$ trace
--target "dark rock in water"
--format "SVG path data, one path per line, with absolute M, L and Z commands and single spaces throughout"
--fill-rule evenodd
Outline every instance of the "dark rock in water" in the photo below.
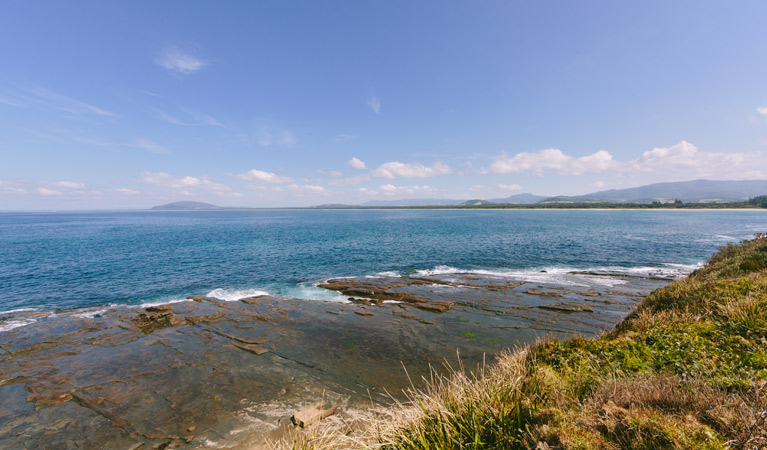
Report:
M 355 278 L 353 279 L 332 279 L 318 285 L 319 287 L 337 291 L 356 299 L 350 301 L 363 304 L 380 304 L 384 301 L 393 301 L 411 304 L 422 309 L 434 312 L 443 312 L 450 309 L 453 305 L 448 302 L 440 302 L 426 299 L 407 292 L 394 290 L 406 286 L 430 284 L 442 284 L 435 282 L 425 281 L 420 278 L 409 278 L 404 280 L 400 278 L 380 279 L 365 279 Z M 364 297 L 360 299 L 355 297 Z

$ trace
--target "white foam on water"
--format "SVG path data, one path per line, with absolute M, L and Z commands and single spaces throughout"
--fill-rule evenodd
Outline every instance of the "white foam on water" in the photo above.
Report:
M 347 303 L 349 302 L 347 297 L 337 291 L 325 289 L 318 286 L 319 283 L 303 283 L 287 289 L 281 292 L 282 295 L 286 297 L 308 300 L 330 301 L 334 302 Z
M 414 273 L 419 276 L 426 276 L 460 274 L 469 274 L 496 277 L 510 278 L 519 281 L 566 285 L 582 287 L 591 285 L 608 286 L 622 285 L 626 283 L 624 279 L 609 277 L 614 274 L 617 278 L 621 275 L 656 276 L 672 278 L 679 278 L 703 266 L 703 261 L 695 264 L 664 263 L 663 266 L 653 267 L 648 266 L 634 267 L 605 266 L 586 268 L 575 268 L 547 267 L 523 270 L 503 269 L 463 269 L 445 265 L 440 265 L 430 269 L 418 270 Z M 577 272 L 590 272 L 591 274 Z
M 384 277 L 394 277 L 398 278 L 403 276 L 401 274 L 395 271 L 384 271 L 376 274 L 377 276 Z
M 139 305 L 135 306 L 131 306 L 133 307 L 142 308 L 155 307 L 170 304 L 183 302 L 187 301 L 191 301 L 183 297 L 183 299 L 174 299 L 155 302 L 151 302 L 143 303 Z
M 207 297 L 211 297 L 226 301 L 236 301 L 243 298 L 270 295 L 269 292 L 256 289 L 239 289 L 221 288 L 217 288 L 206 294 Z
M 102 308 L 104 309 L 90 310 L 73 314 L 74 317 L 83 318 L 91 318 L 91 319 L 98 315 L 102 315 L 107 312 L 110 308 Z
M 35 320 L 37 319 L 20 318 L 18 319 L 14 319 L 0 322 L 0 333 L 5 332 L 31 324 L 37 321 Z
M 17 308 L 19 309 L 15 309 L 4 311 L 0 311 L 0 315 L 17 313 L 18 312 L 38 311 L 38 309 L 34 308 Z

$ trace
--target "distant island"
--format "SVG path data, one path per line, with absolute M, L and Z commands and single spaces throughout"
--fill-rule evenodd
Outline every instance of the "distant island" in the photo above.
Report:
M 151 210 L 175 211 L 186 210 L 214 210 L 223 209 L 223 208 L 212 204 L 203 202 L 185 201 L 180 201 L 152 207 Z
M 720 181 L 706 180 L 694 180 L 692 181 L 658 183 L 633 188 L 605 190 L 579 196 L 542 196 L 529 193 L 516 194 L 505 198 L 461 200 L 431 198 L 390 200 L 374 200 L 361 204 L 343 204 L 337 203 L 285 209 L 437 209 L 444 208 L 467 209 L 724 209 L 728 208 L 747 209 L 767 208 L 767 180 Z M 180 201 L 152 207 L 151 210 L 172 211 L 239 210 L 262 209 L 243 207 L 225 207 L 202 202 Z

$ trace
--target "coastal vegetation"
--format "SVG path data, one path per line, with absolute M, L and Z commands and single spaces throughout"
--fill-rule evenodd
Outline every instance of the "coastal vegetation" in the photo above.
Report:
M 324 205 L 316 206 L 309 209 L 443 209 L 447 208 L 452 209 L 639 209 L 644 210 L 659 209 L 767 209 L 767 196 L 758 196 L 745 201 L 723 202 L 685 202 L 681 200 L 677 200 L 666 202 L 657 201 L 649 202 L 625 202 L 591 201 L 551 200 L 535 203 L 495 203 L 479 200 L 466 202 L 454 205 L 396 206 L 366 206 L 344 205 Z
M 543 340 L 532 345 L 499 355 L 493 363 L 470 372 L 459 366 L 448 375 L 433 374 L 431 379 L 412 385 L 407 402 L 395 402 L 392 407 L 370 411 L 352 422 L 331 421 L 307 430 L 298 430 L 279 444 L 287 448 L 323 450 L 353 448 L 408 449 L 759 449 L 767 446 L 767 235 L 757 235 L 754 239 L 724 246 L 699 270 L 652 293 L 617 328 L 595 339 Z

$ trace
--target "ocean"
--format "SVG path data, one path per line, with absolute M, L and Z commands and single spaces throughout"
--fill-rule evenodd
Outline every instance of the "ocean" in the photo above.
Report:
M 680 276 L 697 267 L 721 245 L 738 241 L 767 230 L 767 212 L 747 210 L 644 211 L 640 210 L 266 210 L 252 211 L 13 213 L 0 213 L 0 313 L 28 309 L 46 311 L 126 305 L 143 305 L 178 301 L 192 295 L 206 295 L 226 300 L 261 294 L 308 299 L 345 301 L 342 295 L 315 286 L 328 278 L 394 276 L 463 272 L 567 283 L 566 274 L 572 270 L 599 271 Z

